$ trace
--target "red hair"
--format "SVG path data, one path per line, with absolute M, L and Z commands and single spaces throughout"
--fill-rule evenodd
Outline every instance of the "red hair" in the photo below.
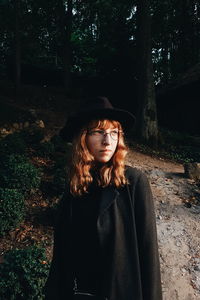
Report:
M 75 196 L 79 196 L 87 192 L 90 185 L 95 179 L 98 185 L 104 187 L 110 185 L 117 187 L 124 185 L 127 181 L 124 174 L 125 168 L 125 157 L 127 153 L 127 148 L 124 141 L 123 131 L 121 125 L 118 121 L 110 120 L 104 119 L 106 120 L 94 120 L 90 122 L 87 126 L 83 128 L 78 136 L 73 140 L 72 159 L 72 163 L 70 173 L 69 175 L 70 179 L 70 189 L 71 193 Z M 119 135 L 117 147 L 115 152 L 110 161 L 104 164 L 99 168 L 95 168 L 95 162 L 94 158 L 90 153 L 87 146 L 86 141 L 86 136 L 88 131 L 94 128 L 99 128 L 108 129 L 111 125 L 119 129 Z M 93 173 L 98 170 L 97 176 L 94 179 Z

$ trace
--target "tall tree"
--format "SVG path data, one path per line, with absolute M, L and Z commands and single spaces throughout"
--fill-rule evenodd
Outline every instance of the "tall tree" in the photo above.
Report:
M 63 58 L 64 78 L 64 85 L 67 92 L 69 91 L 70 87 L 70 78 L 72 61 L 71 60 L 71 45 L 72 25 L 72 18 L 73 0 L 66 0 L 68 1 L 59 0 L 58 3 L 58 11 L 60 20 L 59 23 L 59 28 L 61 33 L 61 37 L 63 42 L 62 59 Z
M 152 54 L 151 37 L 151 25 L 150 4 L 150 0 L 137 0 L 137 41 L 138 73 L 138 111 L 136 123 L 136 132 L 139 138 L 143 141 L 147 143 L 156 144 L 158 137 L 157 113 L 156 109 L 155 92 L 153 76 Z
M 137 59 L 135 52 L 135 42 L 136 18 L 135 10 L 136 0 L 62 0 L 18 0 L 14 1 L 8 0 L 1 0 L 0 5 L 0 25 L 1 29 L 0 40 L 0 63 L 5 67 L 0 70 L 0 76 L 6 74 L 6 65 L 14 59 L 14 47 L 20 32 L 21 50 L 16 52 L 19 61 L 21 51 L 21 61 L 40 67 L 59 68 L 65 68 L 65 86 L 70 83 L 70 71 L 78 72 L 85 76 L 103 76 L 107 75 L 111 77 L 116 74 L 129 74 L 129 78 L 133 78 L 135 74 L 135 63 Z M 166 84 L 172 79 L 189 68 L 198 63 L 200 55 L 200 30 L 199 26 L 200 10 L 199 0 L 152 0 L 150 9 L 153 21 L 152 34 L 152 48 L 154 68 L 154 78 L 156 83 Z M 20 20 L 18 16 L 15 27 L 14 7 L 20 3 Z M 20 22 L 21 31 L 15 30 Z M 142 2 L 138 0 L 138 9 Z
M 20 26 L 19 22 L 20 4 L 20 0 L 16 0 L 14 1 L 15 17 L 15 85 L 16 95 L 19 91 L 21 80 L 21 65 L 20 56 L 21 58 L 20 51 Z

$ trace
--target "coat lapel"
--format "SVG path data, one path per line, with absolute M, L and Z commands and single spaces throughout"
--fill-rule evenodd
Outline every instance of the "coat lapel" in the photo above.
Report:
M 111 186 L 109 186 L 102 189 L 102 193 L 100 199 L 99 216 L 100 217 L 111 205 L 116 199 L 118 197 L 119 193 L 117 189 Z

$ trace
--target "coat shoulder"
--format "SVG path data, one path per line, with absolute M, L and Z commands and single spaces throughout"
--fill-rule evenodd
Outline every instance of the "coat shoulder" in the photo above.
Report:
M 147 176 L 140 170 L 136 168 L 134 168 L 130 166 L 126 166 L 125 171 L 125 175 L 129 182 L 132 183 L 137 182 L 141 177 L 143 178 Z

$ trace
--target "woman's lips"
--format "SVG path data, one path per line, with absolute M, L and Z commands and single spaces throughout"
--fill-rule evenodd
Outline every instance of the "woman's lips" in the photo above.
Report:
M 106 153 L 107 152 L 111 152 L 113 150 L 106 149 L 104 150 L 100 150 L 100 152 Z

